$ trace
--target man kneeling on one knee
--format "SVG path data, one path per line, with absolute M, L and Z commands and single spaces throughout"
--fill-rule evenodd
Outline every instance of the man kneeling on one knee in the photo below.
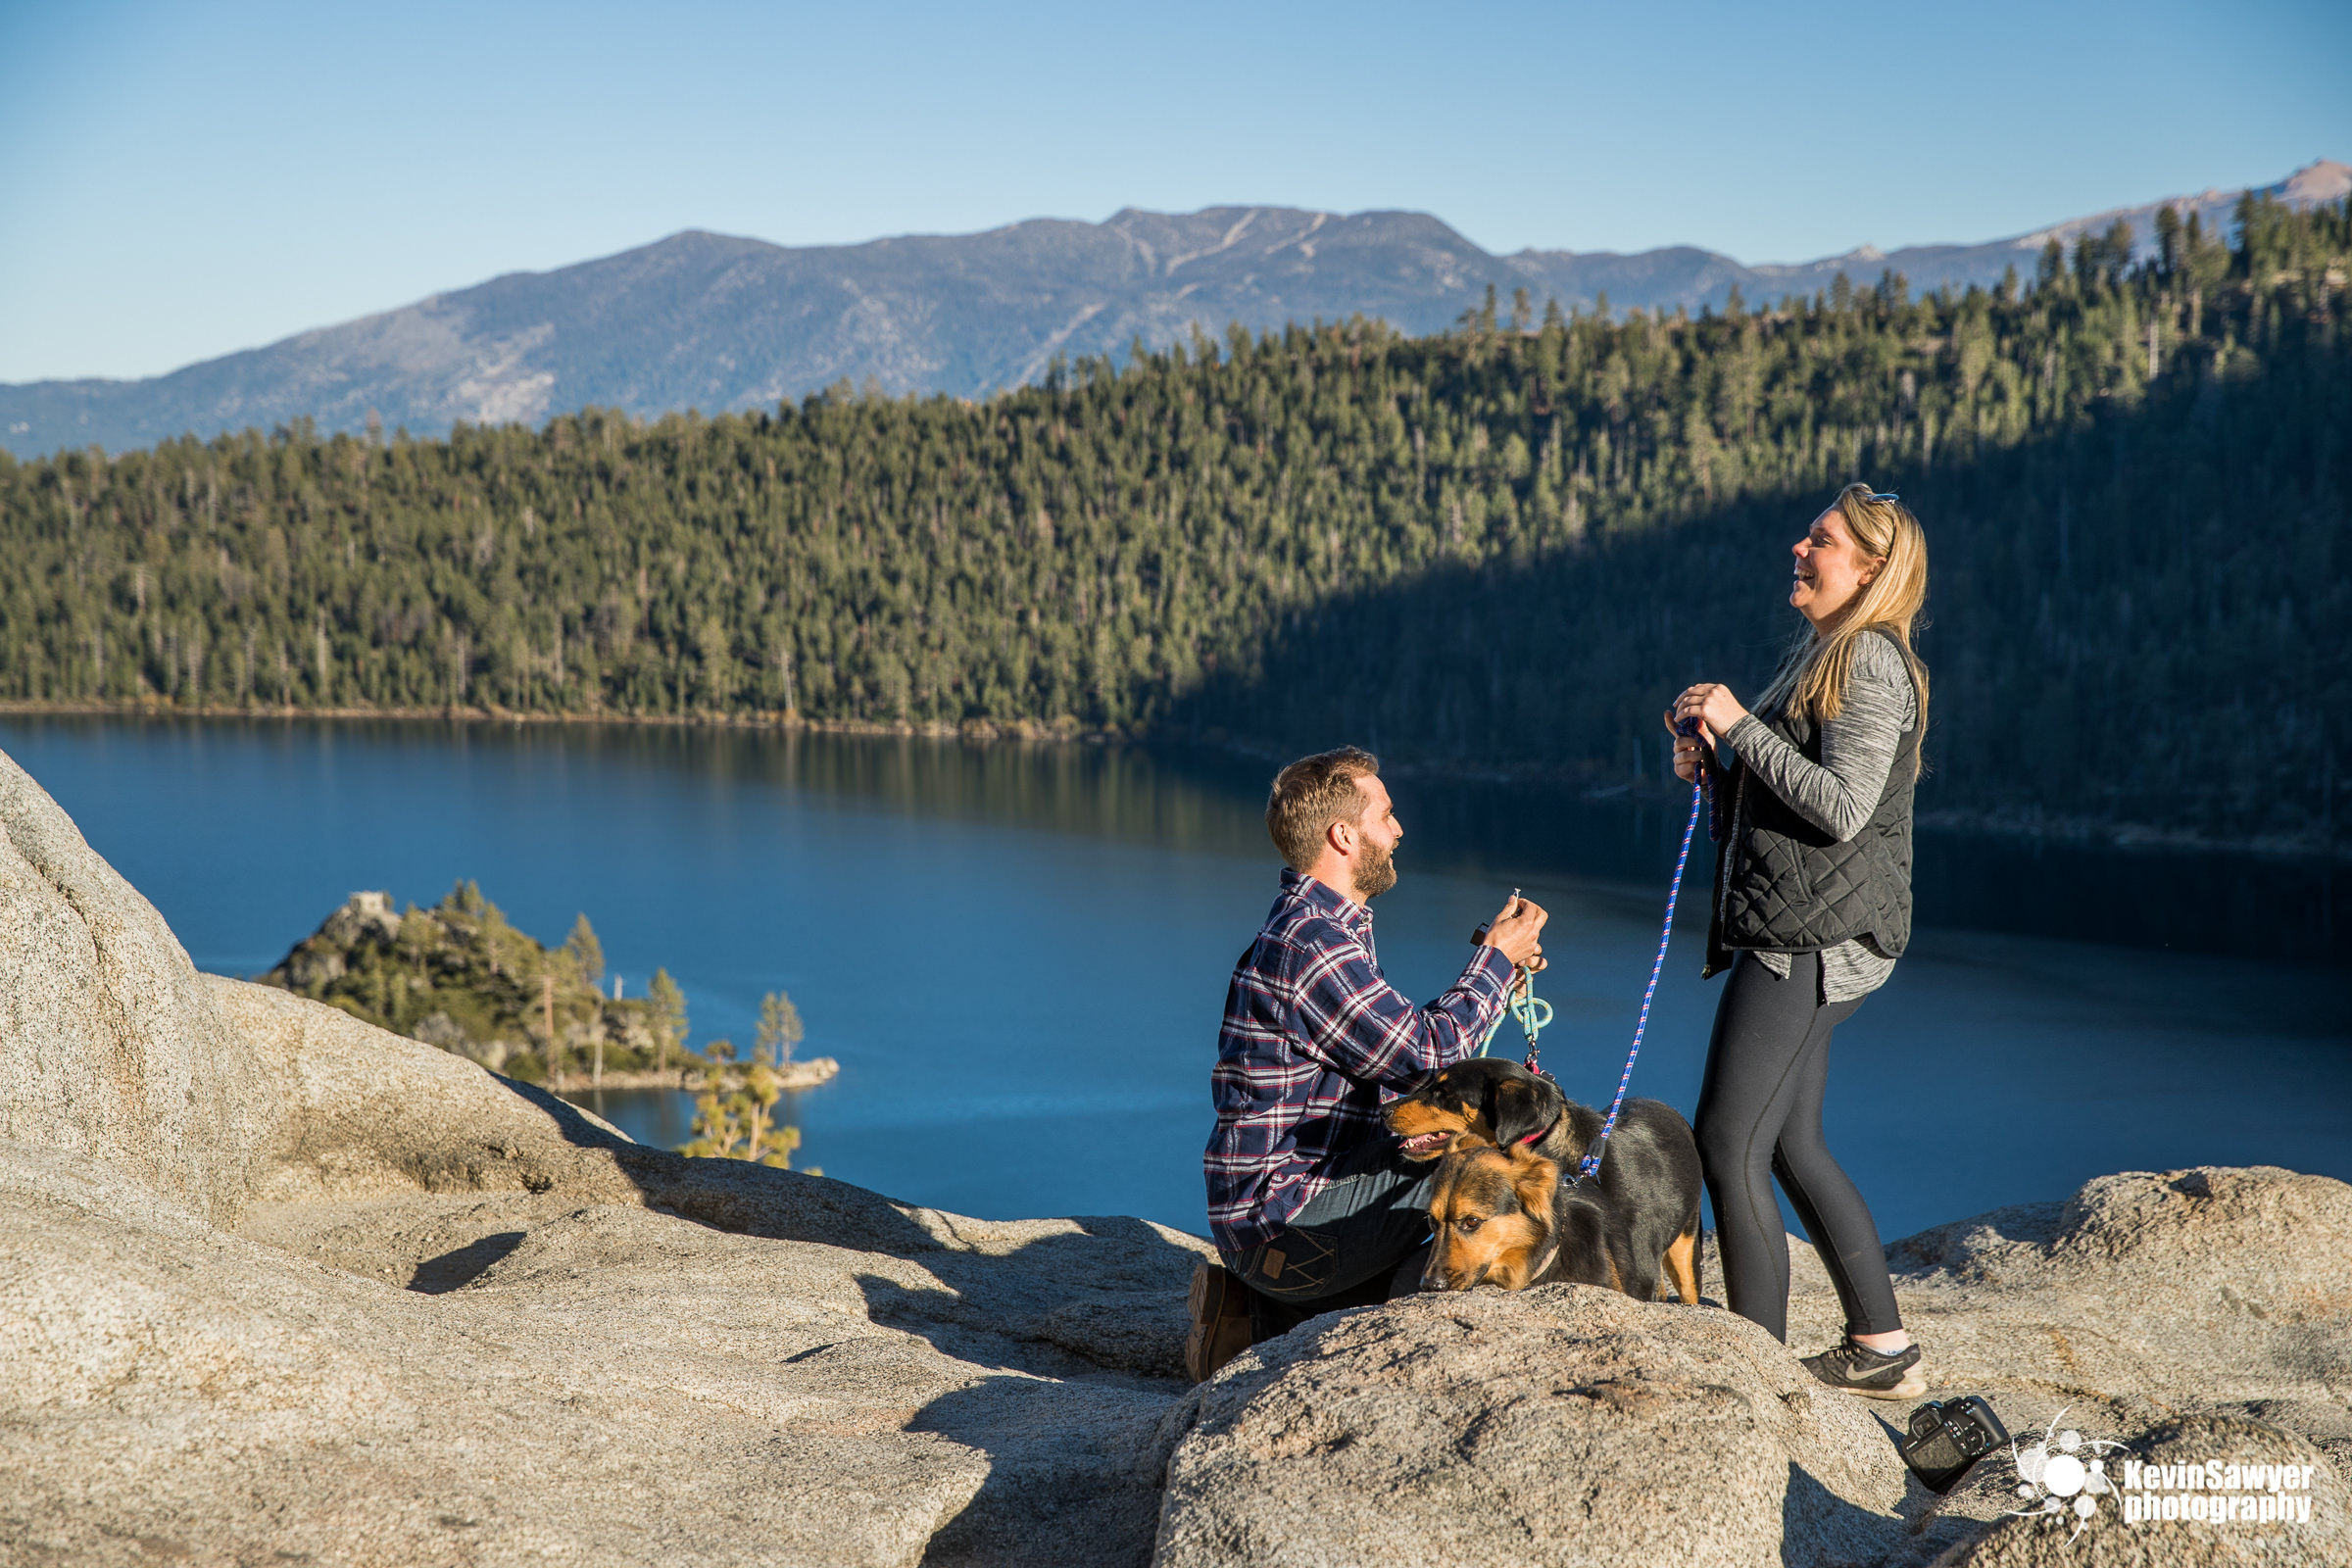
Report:
M 1211 1087 L 1217 1119 L 1204 1158 L 1210 1227 L 1224 1269 L 1202 1262 L 1194 1279 L 1188 1369 L 1203 1379 L 1234 1354 L 1319 1312 L 1379 1301 L 1418 1280 L 1434 1163 L 1407 1160 L 1381 1117 L 1386 1102 L 1419 1089 L 1437 1072 L 1472 1056 L 1505 1004 L 1515 965 L 1540 968 L 1544 909 L 1517 898 L 1489 922 L 1458 981 L 1435 1002 L 1418 1006 L 1382 977 L 1367 902 L 1395 884 L 1394 851 L 1403 835 L 1372 755 L 1347 747 L 1292 762 L 1274 779 L 1265 819 L 1285 862 L 1279 898 L 1231 979 Z

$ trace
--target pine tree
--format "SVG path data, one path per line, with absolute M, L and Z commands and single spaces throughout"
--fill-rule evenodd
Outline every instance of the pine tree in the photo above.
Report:
M 657 1071 L 666 1071 L 669 1052 L 682 1049 L 689 1035 L 688 1009 L 684 994 L 663 968 L 657 968 L 648 988 L 648 999 L 652 1011 L 651 1027 L 657 1042 Z
M 586 915 L 578 913 L 564 948 L 582 979 L 592 986 L 600 984 L 606 972 L 601 946 Z
M 785 992 L 770 992 L 763 999 L 756 1041 L 756 1056 L 764 1056 L 779 1068 L 791 1059 L 793 1050 L 804 1037 L 803 1024 L 798 1011 Z

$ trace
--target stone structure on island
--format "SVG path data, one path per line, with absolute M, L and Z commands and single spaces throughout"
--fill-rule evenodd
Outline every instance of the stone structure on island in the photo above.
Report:
M 97 856 L 31 778 L 0 757 L 0 1561 L 771 1564 L 1240 1565 L 1428 1563 L 1771 1565 L 2352 1564 L 2344 1468 L 2352 1444 L 2352 1187 L 2270 1167 L 2109 1175 L 2063 1201 L 1998 1211 L 1895 1244 L 1898 1293 L 1948 1393 L 1985 1393 L 2023 1438 L 2055 1416 L 2179 1477 L 2189 1459 L 2309 1468 L 2308 1523 L 2125 1522 L 2110 1498 L 2086 1519 L 2022 1516 L 2006 1458 L 1940 1503 L 1906 1476 L 1884 1410 L 1813 1387 L 1783 1347 L 1736 1316 L 1574 1287 L 1413 1298 L 1326 1318 L 1250 1352 L 1197 1390 L 1180 1381 L 1184 1285 L 1204 1243 L 1132 1218 L 972 1221 L 799 1173 L 648 1150 L 548 1094 L 283 991 L 199 974 L 155 910 Z M 1836 1333 L 1837 1304 L 1801 1243 L 1791 1335 L 1809 1343 Z

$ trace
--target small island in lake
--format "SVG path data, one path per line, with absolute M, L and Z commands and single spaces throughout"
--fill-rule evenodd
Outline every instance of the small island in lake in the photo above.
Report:
M 436 906 L 396 910 L 387 892 L 357 891 L 259 981 L 330 1004 L 363 1020 L 476 1061 L 490 1071 L 561 1091 L 591 1086 L 738 1090 L 752 1063 L 736 1064 L 733 1046 L 720 1040 L 700 1053 L 689 1051 L 686 998 L 665 970 L 658 970 L 643 997 L 623 998 L 617 979 L 607 995 L 601 944 L 583 912 L 562 946 L 551 948 L 513 926 L 472 881 L 463 881 Z M 763 1013 L 761 1040 L 776 1086 L 790 1092 L 829 1082 L 839 1069 L 834 1058 L 789 1059 L 801 1034 L 797 1012 L 776 993 Z

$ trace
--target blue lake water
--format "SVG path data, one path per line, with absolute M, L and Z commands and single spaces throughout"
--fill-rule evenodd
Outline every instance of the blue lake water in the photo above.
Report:
M 1227 974 L 1274 897 L 1277 867 L 1259 822 L 1266 767 L 1200 754 L 653 728 L 7 717 L 0 744 L 72 812 L 90 841 L 161 908 L 202 969 L 246 976 L 268 968 L 354 889 L 424 904 L 470 877 L 525 930 L 553 942 L 585 910 L 631 993 L 665 965 L 688 992 L 695 1039 L 750 1041 L 762 993 L 789 990 L 808 1029 L 802 1054 L 837 1056 L 842 1076 L 790 1107 L 805 1136 L 800 1162 L 902 1199 L 985 1217 L 1125 1213 L 1202 1231 L 1199 1153 L 1210 1123 L 1206 1086 Z M 2328 867 L 2219 857 L 2132 855 L 1928 834 L 1920 847 L 1920 934 L 1891 983 L 1838 1033 L 1829 1134 L 1891 1237 L 2009 1202 L 2062 1196 L 2095 1173 L 2205 1163 L 2275 1163 L 2352 1180 L 2352 1034 L 2342 1010 L 2341 890 Z M 1399 779 L 1400 884 L 1377 904 L 1380 955 L 1393 981 L 1427 997 L 1459 972 L 1467 930 L 1517 884 L 1551 908 L 1544 1063 L 1576 1098 L 1603 1102 L 1614 1087 L 1654 946 L 1680 809 L 1581 800 L 1565 791 Z M 1692 1107 L 1717 988 L 1699 981 L 1699 916 L 1674 942 L 1635 1091 Z M 690 1109 L 678 1095 L 613 1091 L 600 1109 L 643 1142 L 681 1143 Z

